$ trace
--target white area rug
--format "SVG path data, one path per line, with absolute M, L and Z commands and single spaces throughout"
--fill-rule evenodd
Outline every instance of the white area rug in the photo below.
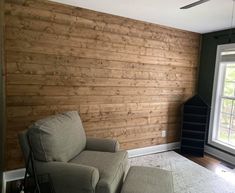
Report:
M 130 164 L 133 165 L 145 166 L 156 167 L 172 171 L 174 184 L 174 192 L 177 193 L 235 193 L 235 185 L 226 181 L 211 171 L 195 163 L 180 155 L 173 151 L 167 152 L 138 157 L 132 158 L 130 160 Z

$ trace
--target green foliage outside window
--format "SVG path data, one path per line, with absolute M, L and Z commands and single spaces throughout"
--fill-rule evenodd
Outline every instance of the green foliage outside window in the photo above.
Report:
M 235 146 L 235 64 L 228 64 L 226 67 L 225 79 L 224 86 L 223 96 L 221 106 L 220 126 L 218 137 L 221 141 L 226 142 L 230 144 Z

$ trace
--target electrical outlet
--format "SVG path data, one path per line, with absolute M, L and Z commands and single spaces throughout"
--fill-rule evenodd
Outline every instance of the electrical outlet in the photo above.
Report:
M 161 133 L 162 137 L 166 137 L 166 130 L 162 130 L 161 132 L 163 133 Z

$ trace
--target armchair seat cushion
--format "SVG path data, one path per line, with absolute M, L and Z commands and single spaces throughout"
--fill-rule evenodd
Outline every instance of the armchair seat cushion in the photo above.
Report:
M 70 162 L 76 164 L 80 164 L 94 167 L 98 169 L 100 177 L 96 187 L 96 193 L 112 193 L 116 192 L 121 189 L 120 188 L 122 184 L 124 176 L 125 173 L 128 168 L 128 156 L 126 151 L 121 151 L 113 153 L 107 152 L 86 151 L 88 150 L 81 152 L 78 156 L 71 160 Z

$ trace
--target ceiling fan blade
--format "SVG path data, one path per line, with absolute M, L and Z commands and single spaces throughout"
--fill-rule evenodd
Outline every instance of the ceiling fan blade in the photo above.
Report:
M 200 0 L 198 1 L 197 1 L 188 5 L 182 7 L 179 9 L 188 9 L 201 4 L 207 2 L 211 0 Z

